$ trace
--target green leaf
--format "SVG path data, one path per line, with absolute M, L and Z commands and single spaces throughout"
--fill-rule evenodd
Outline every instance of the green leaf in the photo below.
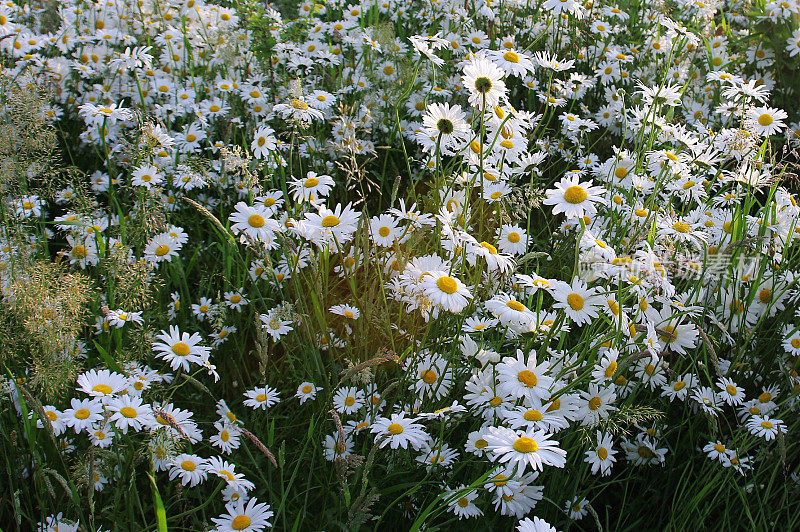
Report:
M 106 349 L 105 349 L 94 339 L 93 343 L 103 359 L 106 363 L 110 369 L 122 373 L 124 373 L 119 365 L 111 356 Z
M 167 526 L 166 511 L 164 506 L 154 477 L 149 471 L 148 476 L 151 482 L 152 492 L 153 492 L 154 504 L 156 514 L 157 528 L 158 532 L 167 532 Z

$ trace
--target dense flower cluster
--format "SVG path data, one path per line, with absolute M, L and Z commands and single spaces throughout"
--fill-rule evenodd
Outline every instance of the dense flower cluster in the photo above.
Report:
M 263 471 L 285 466 L 283 443 L 313 438 L 313 463 L 345 477 L 359 467 L 366 487 L 375 455 L 386 456 L 383 472 L 436 479 L 437 489 L 421 498 L 408 497 L 412 522 L 434 500 L 460 520 L 495 515 L 522 530 L 553 530 L 593 513 L 594 479 L 705 457 L 745 486 L 759 469 L 775 468 L 800 404 L 799 204 L 785 180 L 800 141 L 800 109 L 779 108 L 791 95 L 786 69 L 800 68 L 800 31 L 791 26 L 800 11 L 797 0 L 767 2 L 756 14 L 740 0 L 637 5 L 567 0 L 484 2 L 304 2 L 291 22 L 272 7 L 253 13 L 197 0 L 70 2 L 39 9 L 7 2 L 0 6 L 0 49 L 17 90 L 46 84 L 53 98 L 42 110 L 86 175 L 49 195 L 36 189 L 46 170 L 30 165 L 25 186 L 3 192 L 2 304 L 13 308 L 22 264 L 50 256 L 98 280 L 93 316 L 69 357 L 81 370 L 68 396 L 33 404 L 22 363 L 5 384 L 19 416 L 52 433 L 66 459 L 87 453 L 95 494 L 128 482 L 123 449 L 138 449 L 161 490 L 170 481 L 213 500 L 215 530 L 257 530 L 299 522 L 269 497 Z M 141 304 L 116 290 L 119 264 L 146 269 L 142 282 L 157 291 L 154 304 Z M 67 501 L 41 515 L 40 529 L 76 530 L 78 513 Z M 745 37 L 758 23 L 787 34 L 779 50 Z M 50 467 L 38 453 L 15 464 L 25 476 Z M 549 494 L 549 480 L 573 476 L 569 493 Z M 545 520 L 535 515 L 544 497 L 563 505 Z M 693 451 L 676 456 L 677 441 L 689 438 Z M 389 509 L 394 493 L 376 503 L 377 515 Z M 96 525 L 113 526 L 96 506 Z M 144 342 L 146 355 L 125 355 Z

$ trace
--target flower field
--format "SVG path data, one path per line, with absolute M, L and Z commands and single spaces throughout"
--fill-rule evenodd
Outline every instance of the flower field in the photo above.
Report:
M 797 530 L 800 526 L 800 6 L 799 0 L 584 0 L 389 0 L 280 2 L 179 0 L 8 0 L 0 4 L 0 218 L 0 530 L 84 531 L 443 530 Z

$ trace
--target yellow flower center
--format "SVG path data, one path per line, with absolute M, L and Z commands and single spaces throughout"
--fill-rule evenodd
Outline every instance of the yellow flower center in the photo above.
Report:
M 578 311 L 582 310 L 585 304 L 584 300 L 578 293 L 572 293 L 567 296 L 567 303 L 573 310 Z
M 766 127 L 772 124 L 774 120 L 773 121 L 773 117 L 769 114 L 766 113 L 762 114 L 758 117 L 758 123 L 762 126 Z
M 190 460 L 186 460 L 181 463 L 181 468 L 186 471 L 193 472 L 196 468 L 196 464 Z
M 329 227 L 334 227 L 340 224 L 340 219 L 337 217 L 333 215 L 329 215 L 324 218 L 323 219 L 321 223 L 322 227 L 331 228 Z
M 675 391 L 679 391 L 685 388 L 686 384 L 684 381 L 677 381 L 673 386 L 673 390 Z
M 457 285 L 456 281 L 452 278 L 448 276 L 441 276 L 437 281 L 437 287 L 443 292 L 449 294 L 454 294 L 457 290 Z
M 503 56 L 506 61 L 513 63 L 519 63 L 520 59 L 518 54 L 512 51 L 507 51 Z
M 508 307 L 516 311 L 521 312 L 525 312 L 526 308 L 523 304 L 517 301 L 513 300 L 509 300 L 506 304 Z
M 497 249 L 493 245 L 488 243 L 484 241 L 479 244 L 484 248 L 487 249 L 490 254 L 495 255 L 497 254 Z
M 257 214 L 252 214 L 248 219 L 248 224 L 252 227 L 257 228 L 262 228 L 265 224 L 265 219 L 261 215 Z
M 565 201 L 571 204 L 579 204 L 583 202 L 588 198 L 588 194 L 586 190 L 582 187 L 578 185 L 573 185 L 566 189 L 563 196 Z
M 384 226 L 379 228 L 378 232 L 380 236 L 385 238 L 386 237 L 390 234 L 390 230 L 388 227 Z
M 536 441 L 529 437 L 524 436 L 519 438 L 514 442 L 513 447 L 515 451 L 525 454 L 537 451 L 538 449 L 538 445 Z
M 113 391 L 111 387 L 105 384 L 98 384 L 92 388 L 92 391 L 100 392 L 104 395 L 108 395 L 112 393 L 112 391 Z
M 420 374 L 420 376 L 425 383 L 430 385 L 437 381 L 437 374 L 432 369 L 423 370 Z
M 677 222 L 673 224 L 673 229 L 681 233 L 686 233 L 690 232 L 690 227 L 687 223 L 683 222 Z
M 404 432 L 404 430 L 403 426 L 397 423 L 393 423 L 389 425 L 387 429 L 390 434 L 394 435 L 398 435 Z
M 136 418 L 138 414 L 136 410 L 134 408 L 125 406 L 127 407 L 120 408 L 120 413 L 127 418 Z
M 540 411 L 536 410 L 528 410 L 523 414 L 523 418 L 527 421 L 540 421 L 543 419 L 543 415 Z
M 611 361 L 607 367 L 603 375 L 607 378 L 611 378 L 617 370 L 618 364 L 616 361 Z
M 352 406 L 354 405 L 356 401 L 354 397 L 350 396 L 345 399 L 344 404 L 347 406 Z
M 518 381 L 524 385 L 529 388 L 536 386 L 538 381 L 537 377 L 534 372 L 526 369 L 518 373 Z
M 598 457 L 602 460 L 606 460 L 608 457 L 608 450 L 604 447 L 600 447 L 597 451 L 597 453 Z
M 312 386 L 308 385 L 306 385 L 302 387 L 301 391 L 306 394 L 310 393 L 312 390 Z
M 251 525 L 251 518 L 245 515 L 238 515 L 233 519 L 231 523 L 231 527 L 235 530 L 243 530 L 247 528 Z
M 769 421 L 762 421 L 760 425 L 764 428 L 769 430 L 773 428 L 773 423 L 772 423 Z
M 600 408 L 602 404 L 602 402 L 601 398 L 596 396 L 596 397 L 591 398 L 589 402 L 589 408 L 592 410 L 596 410 Z
M 760 290 L 758 296 L 760 301 L 765 304 L 771 302 L 773 291 L 767 288 L 763 288 L 765 289 Z
M 72 252 L 73 256 L 79 259 L 83 259 L 87 257 L 88 253 L 86 247 L 81 245 L 78 245 L 73 248 Z
M 189 355 L 190 351 L 190 347 L 186 343 L 182 342 L 177 342 L 172 346 L 172 350 L 175 355 L 183 357 Z
M 87 409 L 83 408 L 78 410 L 74 414 L 77 419 L 84 420 L 88 418 L 91 412 Z

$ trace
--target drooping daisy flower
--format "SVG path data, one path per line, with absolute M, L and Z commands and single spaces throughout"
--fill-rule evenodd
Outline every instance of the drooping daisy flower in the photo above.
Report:
M 320 247 L 337 243 L 341 245 L 351 240 L 358 224 L 360 213 L 353 210 L 350 204 L 345 205 L 337 204 L 333 210 L 321 206 L 319 213 L 307 213 L 303 222 L 308 231 L 307 237 Z
M 506 294 L 502 293 L 485 302 L 486 309 L 490 311 L 504 326 L 512 323 L 521 325 L 530 323 L 535 318 L 535 314 L 528 309 L 524 304 Z
M 547 401 L 550 397 L 550 386 L 554 383 L 553 378 L 545 374 L 550 366 L 546 361 L 537 365 L 536 352 L 530 351 L 527 358 L 519 348 L 515 357 L 504 357 L 501 363 L 496 366 L 500 391 L 508 394 L 516 398 L 524 398 L 534 401 Z
M 274 151 L 277 147 L 277 141 L 274 135 L 274 130 L 268 126 L 260 126 L 254 133 L 254 138 L 251 144 L 251 150 L 253 151 L 253 155 L 258 159 L 264 158 L 268 156 L 270 152 Z
M 293 199 L 298 202 L 303 202 L 308 201 L 316 205 L 320 200 L 326 197 L 335 184 L 334 180 L 331 176 L 319 174 L 309 170 L 305 179 L 300 179 L 294 180 L 288 183 L 291 190 Z
M 259 315 L 259 318 L 263 324 L 262 326 L 270 335 L 274 341 L 278 341 L 283 336 L 293 330 L 292 321 L 290 321 L 281 317 L 278 306 L 268 313 Z
M 769 441 L 776 438 L 779 432 L 784 434 L 786 431 L 785 423 L 779 419 L 771 418 L 766 415 L 753 415 L 748 421 L 746 425 L 748 431 L 755 436 L 762 437 L 767 441 Z
M 570 518 L 574 520 L 579 520 L 586 516 L 588 512 L 587 508 L 589 501 L 584 498 L 574 497 L 574 498 L 567 500 L 565 504 L 565 508 Z
M 365 395 L 363 390 L 353 387 L 347 387 L 346 386 L 338 389 L 335 393 L 333 399 L 334 408 L 341 414 L 351 414 L 357 411 L 364 406 Z
M 405 411 L 399 414 L 392 414 L 390 418 L 382 417 L 378 417 L 372 425 L 370 430 L 375 435 L 375 442 L 382 448 L 388 445 L 393 449 L 401 448 L 406 449 L 409 445 L 417 450 L 424 446 L 430 437 L 424 432 L 423 426 L 415 422 L 417 418 L 405 418 Z
M 172 258 L 177 256 L 182 246 L 168 233 L 160 233 L 152 238 L 145 247 L 143 255 L 144 259 L 149 262 L 158 263 L 166 261 L 171 262 Z
M 318 388 L 312 383 L 307 381 L 301 383 L 298 387 L 297 391 L 295 395 L 300 400 L 300 404 L 302 404 L 308 400 L 315 400 L 317 391 L 322 390 L 322 388 Z
M 92 397 L 109 398 L 127 387 L 128 380 L 124 375 L 104 369 L 98 370 L 92 369 L 80 375 L 77 380 L 78 390 L 82 391 Z
M 593 186 L 591 181 L 582 183 L 576 175 L 563 178 L 555 184 L 555 188 L 546 192 L 547 198 L 542 202 L 546 205 L 553 205 L 553 215 L 564 213 L 567 218 L 581 218 L 585 215 L 593 216 L 597 212 L 594 204 L 603 202 L 602 196 L 604 192 L 602 187 Z
M 502 70 L 490 60 L 485 58 L 473 58 L 464 67 L 464 73 L 462 77 L 462 82 L 469 92 L 469 103 L 478 108 L 491 108 L 497 106 L 506 96 L 506 87 L 503 78 L 504 74 Z
M 113 413 L 109 420 L 119 430 L 124 434 L 127 433 L 128 428 L 138 431 L 149 428 L 155 425 L 155 419 L 150 405 L 144 403 L 140 397 L 134 397 L 130 395 L 125 395 L 114 399 L 108 404 L 108 411 Z
M 252 498 L 246 503 L 241 499 L 235 502 L 230 502 L 226 504 L 225 509 L 226 513 L 217 518 L 211 518 L 211 520 L 216 526 L 215 530 L 218 532 L 261 532 L 266 528 L 273 526 L 268 520 L 275 514 L 270 509 L 269 505 L 265 503 L 259 503 L 256 498 Z
M 516 528 L 517 532 L 557 532 L 555 528 L 544 520 L 535 516 L 532 518 L 526 518 L 521 520 Z
M 348 319 L 355 320 L 359 318 L 360 312 L 358 308 L 351 305 L 343 304 L 338 304 L 340 305 L 335 305 L 329 308 L 329 311 L 334 314 L 343 316 Z
M 542 431 L 535 430 L 529 431 L 517 431 L 504 427 L 489 427 L 483 438 L 488 442 L 487 449 L 490 453 L 490 458 L 494 461 L 498 461 L 508 466 L 519 465 L 523 470 L 529 466 L 534 471 L 543 470 L 544 466 L 564 467 L 566 460 L 566 451 L 558 447 L 558 442 L 550 441 L 550 435 Z
M 423 127 L 420 134 L 426 136 L 430 141 L 423 144 L 426 150 L 433 152 L 437 147 L 443 155 L 451 155 L 459 151 L 468 140 L 471 131 L 465 119 L 464 113 L 459 105 L 451 106 L 447 103 L 433 103 L 428 106 L 427 112 L 423 117 Z
M 244 393 L 246 399 L 243 404 L 254 409 L 259 409 L 266 410 L 279 402 L 280 398 L 277 390 L 269 386 L 265 386 L 261 387 L 257 387 Z
M 438 399 L 449 393 L 453 382 L 453 374 L 452 365 L 443 356 L 436 354 L 427 354 L 418 360 L 410 370 L 410 375 L 416 375 L 416 377 L 409 385 L 409 389 L 413 390 L 417 393 L 419 397 L 431 397 L 434 399 Z
M 79 400 L 73 397 L 70 401 L 71 407 L 63 411 L 64 421 L 67 427 L 72 427 L 77 435 L 81 431 L 90 429 L 94 424 L 102 420 L 104 408 L 101 402 L 95 399 L 89 399 Z
M 177 326 L 170 326 L 169 332 L 162 330 L 160 334 L 156 335 L 157 342 L 154 342 L 153 347 L 157 357 L 166 360 L 170 365 L 173 370 L 182 369 L 189 372 L 190 363 L 196 363 L 200 364 L 210 356 L 210 348 L 199 345 L 203 338 L 197 333 L 189 334 L 185 332 L 181 334 Z
M 225 454 L 229 454 L 239 447 L 241 443 L 240 437 L 241 431 L 237 426 L 225 420 L 221 420 L 214 423 L 214 428 L 218 431 L 209 438 L 210 443 L 221 450 Z
M 262 206 L 249 206 L 244 202 L 240 202 L 235 205 L 235 212 L 232 213 L 229 218 L 233 223 L 231 230 L 236 234 L 242 234 L 253 240 L 257 240 L 265 243 L 272 247 L 278 246 L 275 240 L 275 234 L 281 230 L 281 225 L 272 217 L 273 211 Z
M 468 305 L 472 295 L 467 288 L 459 279 L 449 276 L 446 272 L 440 271 L 431 271 L 424 275 L 421 285 L 426 297 L 432 301 L 434 305 L 457 315 Z
M 205 468 L 205 460 L 197 455 L 181 454 L 174 457 L 170 465 L 169 475 L 170 481 L 180 477 L 183 486 L 193 487 L 204 481 L 207 477 L 207 471 Z
M 479 496 L 478 489 L 467 489 L 467 485 L 462 485 L 446 493 L 445 500 L 452 499 L 448 506 L 450 511 L 457 515 L 459 519 L 483 516 L 483 511 L 472 502 Z
M 749 113 L 749 126 L 756 134 L 764 136 L 770 136 L 778 133 L 787 126 L 783 121 L 789 115 L 784 111 L 780 109 L 768 107 L 760 107 L 752 109 Z
M 602 388 L 595 383 L 589 383 L 588 389 L 580 393 L 581 400 L 575 416 L 581 420 L 582 424 L 591 426 L 597 424 L 601 419 L 606 419 L 611 411 L 618 410 L 611 404 L 616 400 L 615 385 L 611 384 Z
M 597 444 L 586 451 L 584 461 L 591 465 L 591 471 L 593 475 L 599 472 L 602 476 L 606 476 L 611 473 L 611 469 L 616 460 L 615 456 L 617 451 L 613 447 L 613 440 L 611 435 L 597 431 Z
M 235 464 L 230 463 L 220 457 L 215 456 L 207 459 L 204 466 L 208 473 L 216 475 L 226 480 L 229 487 L 232 486 L 244 491 L 249 491 L 255 488 L 254 484 L 246 479 L 242 473 L 235 473 Z
M 568 317 L 579 325 L 590 323 L 592 319 L 598 317 L 598 311 L 597 306 L 602 304 L 602 298 L 597 292 L 595 288 L 588 288 L 586 282 L 576 277 L 571 284 L 560 282 L 556 283 L 551 292 L 555 300 L 553 307 L 563 309 Z

